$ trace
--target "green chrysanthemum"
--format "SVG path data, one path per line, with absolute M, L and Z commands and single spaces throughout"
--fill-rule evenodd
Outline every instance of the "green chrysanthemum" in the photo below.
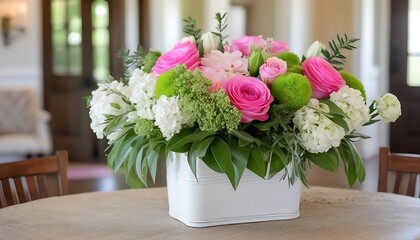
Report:
M 284 61 L 286 61 L 288 70 L 286 71 L 296 73 L 301 73 L 302 71 L 302 69 L 300 65 L 300 61 L 299 57 L 295 54 L 291 52 L 282 52 L 280 53 L 276 56 Z
M 310 99 L 312 95 L 312 89 L 309 80 L 304 76 L 300 74 L 294 73 L 290 73 L 285 75 L 280 76 L 273 81 L 271 89 L 271 93 L 277 101 L 284 104 L 287 109 L 291 110 L 295 110 L 299 109 L 307 104 Z
M 159 76 L 156 83 L 155 92 L 155 97 L 158 98 L 163 95 L 165 95 L 169 97 L 175 95 L 174 80 L 179 76 L 185 72 L 186 72 L 186 68 L 184 65 L 180 65 L 175 67 L 174 68 L 163 73 Z
M 339 72 L 343 79 L 345 80 L 346 84 L 347 85 L 351 88 L 356 89 L 360 91 L 365 101 L 366 101 L 366 92 L 364 86 L 360 80 L 355 76 L 343 70 L 340 70 Z

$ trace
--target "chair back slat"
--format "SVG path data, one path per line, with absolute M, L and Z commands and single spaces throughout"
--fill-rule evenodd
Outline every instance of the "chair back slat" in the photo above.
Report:
M 36 177 L 37 187 L 39 194 L 40 198 L 44 198 L 48 196 L 48 194 L 46 182 L 46 176 L 44 175 L 38 175 L 34 177 Z
M 0 164 L 0 177 L 1 183 L 0 190 L 0 208 L 12 205 L 52 196 L 50 187 L 51 179 L 46 177 L 54 176 L 57 188 L 54 195 L 63 195 L 67 193 L 68 186 L 67 177 L 68 156 L 66 151 L 58 151 L 55 156 L 35 158 L 16 162 Z
M 23 184 L 21 177 L 15 177 L 14 179 L 13 177 L 14 186 L 16 190 L 16 195 L 19 202 L 19 203 L 23 203 L 28 201 L 27 200 Z
M 9 179 L 3 179 L 1 180 L 2 186 L 2 191 L 5 197 L 4 197 L 6 202 L 1 204 L 6 206 L 15 204 L 14 195 L 11 188 L 9 181 Z
M 395 172 L 396 175 L 394 183 L 393 193 L 402 194 L 415 197 L 416 183 L 417 178 L 420 173 L 420 154 L 391 153 L 387 147 L 381 147 L 379 153 L 379 174 L 378 191 L 383 192 L 387 192 L 388 188 L 388 172 Z M 404 175 L 408 176 L 408 183 L 403 180 Z M 400 190 L 404 187 L 403 191 Z
M 30 198 L 29 200 L 31 201 L 33 200 L 40 199 L 41 197 L 39 193 L 37 183 L 36 176 L 27 176 L 26 179 L 27 184 L 28 188 L 28 190 Z

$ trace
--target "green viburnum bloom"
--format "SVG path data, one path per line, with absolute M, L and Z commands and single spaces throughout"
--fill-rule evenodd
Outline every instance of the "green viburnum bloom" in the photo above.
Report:
M 360 80 L 355 76 L 343 70 L 340 70 L 339 72 L 342 78 L 345 80 L 346 84 L 347 85 L 351 88 L 356 89 L 360 91 L 365 101 L 366 101 L 366 92 L 364 86 Z
M 287 109 L 292 110 L 297 110 L 301 108 L 307 104 L 310 99 L 312 95 L 312 90 L 311 85 L 308 79 L 304 76 L 300 74 L 294 73 L 290 73 L 288 74 L 280 76 L 273 81 L 271 89 L 271 93 L 277 101 L 284 104 Z
M 157 60 L 161 55 L 161 53 L 157 51 L 151 51 L 144 57 L 143 64 L 143 72 L 150 73 L 152 68 L 155 64 Z

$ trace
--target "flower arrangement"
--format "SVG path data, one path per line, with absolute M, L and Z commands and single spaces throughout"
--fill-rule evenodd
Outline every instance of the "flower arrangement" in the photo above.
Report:
M 307 171 L 312 163 L 330 171 L 335 171 L 342 160 L 350 187 L 357 181 L 362 182 L 366 176 L 363 162 L 354 142 L 369 137 L 358 132 L 363 127 L 383 119 L 387 122 L 394 122 L 401 113 L 400 103 L 394 95 L 387 93 L 368 105 L 363 84 L 354 76 L 342 69 L 345 62 L 344 50 L 352 50 L 357 39 L 337 35 L 337 39 L 329 42 L 329 49 L 319 42 L 314 42 L 302 58 L 290 51 L 287 43 L 260 36 L 245 36 L 228 43 L 224 34 L 227 16 L 217 13 L 216 18 L 218 24 L 215 32 L 202 33 L 192 18 L 185 19 L 184 32 L 188 35 L 170 51 L 162 54 L 156 51 L 145 52 L 140 46 L 133 55 L 127 49 L 120 52 L 126 67 L 126 75 L 118 81 L 110 77 L 109 81 L 100 83 L 98 89 L 94 90 L 88 104 L 92 128 L 98 138 L 106 137 L 109 142 L 107 153 L 108 165 L 116 171 L 124 167 L 127 182 L 132 186 L 147 185 L 148 176 L 155 180 L 158 161 L 172 152 L 187 153 L 190 168 L 196 175 L 196 162 L 200 159 L 212 170 L 226 175 L 235 190 L 246 167 L 262 178 L 269 179 L 284 169 L 283 178 L 287 178 L 292 185 L 299 178 L 305 185 Z

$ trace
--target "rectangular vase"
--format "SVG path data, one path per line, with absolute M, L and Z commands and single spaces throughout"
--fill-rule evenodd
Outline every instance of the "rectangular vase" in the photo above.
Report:
M 168 158 L 166 163 L 167 175 L 167 186 L 169 206 L 169 215 L 178 220 L 191 227 L 204 227 L 220 225 L 264 221 L 293 219 L 299 217 L 299 210 L 301 190 L 301 182 L 297 181 L 294 185 L 289 186 L 287 179 L 280 180 L 283 172 L 279 173 L 270 180 L 263 179 L 246 169 L 235 192 L 226 175 L 215 172 L 206 166 L 201 160 L 197 161 L 197 181 L 192 172 L 188 164 L 187 155 L 182 153 L 171 153 L 171 157 Z

